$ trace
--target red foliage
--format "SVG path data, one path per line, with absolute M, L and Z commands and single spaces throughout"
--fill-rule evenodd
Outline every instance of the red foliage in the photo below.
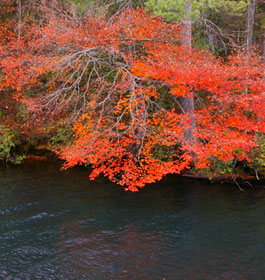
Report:
M 174 25 L 165 23 L 160 18 L 153 18 L 142 11 L 127 11 L 113 22 L 107 22 L 102 19 L 88 18 L 81 23 L 72 21 L 66 18 L 56 18 L 52 15 L 41 28 L 32 24 L 20 42 L 18 56 L 9 51 L 16 48 L 14 40 L 8 44 L 8 55 L 0 61 L 6 77 L 2 80 L 2 86 L 16 89 L 15 95 L 39 114 L 45 110 L 52 114 L 62 114 L 67 118 L 75 117 L 75 142 L 60 151 L 60 157 L 66 160 L 65 168 L 80 164 L 91 164 L 94 170 L 90 176 L 91 180 L 102 173 L 111 180 L 134 191 L 160 179 L 168 173 L 179 173 L 194 164 L 197 169 L 207 168 L 214 158 L 224 162 L 235 159 L 250 161 L 249 152 L 256 144 L 256 132 L 265 133 L 265 105 L 263 71 L 262 65 L 257 55 L 247 59 L 240 53 L 224 61 L 213 57 L 207 52 L 196 50 L 189 52 L 179 46 L 178 37 L 178 28 Z M 41 77 L 53 73 L 47 87 L 36 97 L 30 98 L 22 93 L 28 88 L 37 86 Z M 193 97 L 197 100 L 195 112 L 183 113 L 179 104 L 179 97 Z M 194 142 L 185 141 L 184 131 L 191 126 L 190 121 L 191 114 L 194 118 L 197 128 L 193 128 Z

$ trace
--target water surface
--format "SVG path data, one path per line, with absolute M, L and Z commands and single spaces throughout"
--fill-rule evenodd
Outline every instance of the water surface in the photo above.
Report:
M 139 193 L 130 193 L 102 178 L 90 183 L 87 170 L 78 168 L 62 172 L 58 163 L 34 162 L 17 167 L 0 166 L 0 279 L 156 279 L 182 279 L 186 280 L 227 279 L 231 280 L 254 279 L 265 280 L 265 191 L 248 189 L 245 193 L 240 193 L 235 186 L 216 184 L 173 176 L 167 178 L 158 184 L 149 186 Z

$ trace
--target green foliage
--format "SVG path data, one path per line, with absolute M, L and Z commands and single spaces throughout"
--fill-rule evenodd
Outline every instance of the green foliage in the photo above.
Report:
M 49 145 L 54 148 L 58 148 L 67 144 L 69 144 L 73 138 L 73 135 L 74 133 L 71 125 L 67 124 L 61 124 L 60 126 L 56 128 L 55 132 L 49 141 Z
M 263 177 L 265 174 L 265 134 L 257 133 L 256 137 L 257 143 L 256 147 L 250 151 L 249 156 L 252 161 L 247 163 L 245 162 L 239 162 L 235 165 L 235 161 L 229 161 L 225 162 L 221 161 L 216 158 L 211 159 L 212 164 L 206 169 L 200 170 L 200 172 L 207 175 L 210 179 L 215 176 L 224 175 L 239 174 L 243 176 L 246 175 L 253 175 L 253 169 L 257 177 L 259 174 Z M 240 153 L 240 150 L 237 151 Z
M 248 2 L 247 0 L 240 0 L 236 1 L 230 0 L 222 0 L 218 1 L 214 0 L 192 0 L 191 2 L 192 6 L 192 10 L 191 15 L 188 15 L 185 9 L 185 5 L 189 0 L 166 0 L 168 1 L 160 0 L 149 0 L 146 4 L 147 9 L 152 12 L 156 15 L 164 17 L 166 20 L 171 21 L 178 22 L 184 19 L 188 16 L 191 16 L 192 20 L 196 21 L 201 12 L 208 9 L 221 10 L 227 14 L 235 14 L 244 13 L 246 9 Z
M 64 0 L 64 3 L 69 4 L 67 5 L 71 4 L 72 6 L 72 12 L 77 13 L 75 14 L 81 15 L 87 11 L 87 10 L 95 8 L 97 5 L 97 1 L 93 0 Z
M 248 7 L 249 0 L 236 0 L 238 1 L 230 0 L 222 0 L 218 1 L 214 0 L 203 0 L 201 4 L 201 8 L 204 5 L 208 8 L 217 10 L 220 9 L 223 11 L 225 11 L 226 14 L 237 14 L 237 15 L 241 13 L 241 14 L 245 12 L 247 5 Z
M 23 154 L 21 155 L 17 155 L 17 154 L 13 156 L 10 161 L 15 164 L 19 164 L 27 157 Z
M 6 116 L 6 111 L 1 108 L 0 109 L 0 120 L 3 120 Z
M 157 144 L 152 150 L 153 158 L 156 159 L 157 159 L 162 162 L 166 162 L 172 160 L 172 156 L 175 154 L 176 154 L 177 147 L 175 146 L 169 146 Z
M 254 148 L 251 152 L 251 156 L 253 159 L 253 161 L 249 166 L 257 172 L 261 173 L 263 175 L 265 172 L 265 134 L 257 133 L 256 137 L 257 141 L 257 147 Z
M 15 147 L 18 142 L 18 137 L 16 132 L 15 132 L 3 125 L 0 125 L 0 160 L 4 160 L 9 161 L 16 164 L 22 163 L 20 162 L 26 157 L 23 155 L 17 155 L 12 153 L 12 149 Z
M 212 162 L 210 166 L 206 169 L 200 170 L 200 172 L 209 176 L 209 179 L 211 179 L 216 176 L 219 176 L 230 175 L 234 172 L 233 168 L 234 166 L 234 162 L 231 160 L 230 160 L 226 162 L 218 160 L 218 158 L 212 158 L 211 161 Z
M 193 27 L 193 45 L 202 49 L 207 49 L 213 52 L 217 56 L 228 56 L 234 49 L 234 45 L 231 46 L 231 40 L 235 42 L 239 45 L 243 44 L 244 38 L 242 35 L 245 30 L 245 17 L 249 0 L 240 0 L 236 1 L 232 0 L 191 0 L 191 12 L 185 7 L 189 1 L 187 0 L 166 0 L 168 1 L 160 0 L 148 0 L 146 3 L 146 9 L 155 15 L 163 17 L 166 20 L 170 22 L 178 23 L 186 19 L 191 20 Z M 231 33 L 231 30 L 237 30 L 237 33 Z
M 28 114 L 27 110 L 26 105 L 22 104 L 18 107 L 17 115 L 16 113 L 17 122 L 23 122 L 27 120 Z
M 202 33 L 200 28 L 197 28 L 193 33 L 193 37 L 194 45 L 200 49 L 203 50 L 211 50 L 212 48 L 210 44 L 205 35 L 205 34 Z
M 110 17 L 118 14 L 125 9 L 129 8 L 133 8 L 134 9 L 138 7 L 143 7 L 144 5 L 145 0 L 118 0 L 120 1 L 114 0 L 99 0 L 97 1 L 99 6 L 106 7 L 105 12 L 107 17 Z
M 264 32 L 265 22 L 265 2 L 262 3 L 262 0 L 260 3 L 258 2 L 255 15 L 254 32 L 253 37 L 254 41 L 261 50 L 263 49 Z
M 0 160 L 7 159 L 10 157 L 10 152 L 13 147 L 15 147 L 15 145 L 14 141 L 15 135 L 6 127 L 2 125 L 0 127 Z

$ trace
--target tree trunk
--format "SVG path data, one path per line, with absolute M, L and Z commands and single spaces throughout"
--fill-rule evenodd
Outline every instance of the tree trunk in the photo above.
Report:
M 248 0 L 250 1 L 248 6 L 247 17 L 247 22 L 245 40 L 246 50 L 246 54 L 249 55 L 251 51 L 253 39 L 254 22 L 255 12 L 257 0 Z
M 22 5 L 21 0 L 17 0 L 17 4 L 18 16 L 18 42 L 20 42 L 21 36 L 22 20 Z
M 264 67 L 265 65 L 265 29 L 264 27 L 263 34 L 263 57 Z
M 264 83 L 265 81 L 265 28 L 264 26 L 263 33 L 263 54 L 262 52 L 263 58 L 263 73 L 264 73 L 263 77 Z
M 184 8 L 184 14 L 185 12 L 184 18 L 181 25 L 181 29 L 180 38 L 182 46 L 186 47 L 188 51 L 192 52 L 191 51 L 192 45 L 192 24 L 191 19 L 192 5 L 191 0 L 189 0 L 185 3 Z M 183 111 L 190 116 L 191 127 L 186 129 L 185 128 L 184 134 L 185 140 L 189 143 L 193 142 L 194 138 L 192 132 L 192 128 L 196 127 L 195 126 L 195 123 L 193 115 L 194 107 L 194 98 L 192 97 L 181 97 L 180 101 Z
M 183 46 L 190 50 L 191 52 L 192 42 L 192 30 L 191 15 L 192 9 L 191 0 L 187 0 L 184 6 L 184 16 L 183 20 L 181 24 L 181 34 L 180 38 L 182 46 Z

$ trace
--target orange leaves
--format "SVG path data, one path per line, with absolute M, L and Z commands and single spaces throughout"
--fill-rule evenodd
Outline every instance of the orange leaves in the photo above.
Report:
M 225 162 L 235 159 L 250 161 L 249 152 L 255 145 L 255 131 L 264 132 L 264 98 L 262 94 L 264 87 L 261 82 L 261 71 L 256 60 L 248 66 L 242 61 L 243 57 L 238 56 L 225 63 L 220 60 L 216 60 L 207 53 L 197 50 L 191 53 L 176 45 L 178 29 L 157 19 L 151 19 L 141 11 L 128 11 L 122 17 L 122 21 L 116 20 L 112 27 L 112 34 L 108 32 L 109 40 L 103 43 L 119 54 L 125 66 L 118 65 L 120 80 L 112 87 L 116 89 L 102 101 L 93 98 L 90 104 L 91 111 L 79 119 L 75 126 L 76 134 L 76 140 L 75 144 L 62 151 L 61 155 L 71 166 L 78 163 L 91 163 L 94 170 L 89 178 L 93 179 L 102 173 L 114 182 L 126 187 L 126 190 L 134 191 L 158 180 L 170 173 L 177 173 L 190 168 L 192 161 L 196 169 L 209 168 L 212 157 Z M 196 110 L 192 112 L 197 126 L 193 130 L 196 141 L 190 143 L 185 140 L 184 131 L 192 126 L 189 114 L 183 114 L 179 105 L 179 98 L 184 96 L 193 97 L 197 99 Z M 196 155 L 193 159 L 187 150 Z M 138 43 L 142 47 L 136 52 Z M 246 96 L 246 85 L 249 91 Z
M 134 191 L 158 180 L 171 173 L 179 173 L 193 165 L 198 169 L 209 168 L 213 158 L 224 162 L 235 159 L 250 161 L 249 151 L 256 145 L 255 132 L 265 133 L 265 105 L 263 73 L 260 62 L 254 57 L 246 64 L 242 55 L 238 55 L 225 62 L 215 58 L 205 51 L 195 50 L 189 52 L 178 45 L 178 27 L 167 23 L 158 18 L 152 18 L 141 10 L 128 10 L 119 17 L 110 22 L 94 17 L 85 18 L 79 23 L 66 17 L 56 18 L 51 14 L 41 27 L 32 23 L 21 37 L 19 48 L 15 39 L 7 33 L 8 28 L 0 28 L 0 35 L 9 36 L 8 45 L 0 44 L 2 78 L 0 82 L 0 90 L 7 88 L 12 91 L 12 97 L 18 99 L 34 114 L 39 131 L 43 123 L 59 119 L 74 120 L 73 128 L 75 132 L 73 142 L 66 147 L 62 147 L 60 155 L 65 161 L 66 168 L 81 164 L 89 164 L 94 168 L 89 178 L 94 179 L 101 174 L 130 191 Z M 180 97 L 194 97 L 196 106 L 195 111 L 184 113 L 180 105 Z M 183 133 L 192 127 L 191 120 L 193 116 L 197 127 L 192 129 L 195 141 L 187 142 Z
M 135 61 L 132 65 L 131 69 L 130 70 L 133 75 L 142 77 L 149 78 L 150 74 L 149 71 L 150 73 L 148 65 L 145 65 L 147 64 L 141 61 Z
M 179 97 L 181 96 L 185 96 L 188 94 L 186 93 L 190 91 L 189 88 L 186 87 L 188 86 L 183 85 L 178 85 L 178 84 L 171 89 L 171 94 Z

